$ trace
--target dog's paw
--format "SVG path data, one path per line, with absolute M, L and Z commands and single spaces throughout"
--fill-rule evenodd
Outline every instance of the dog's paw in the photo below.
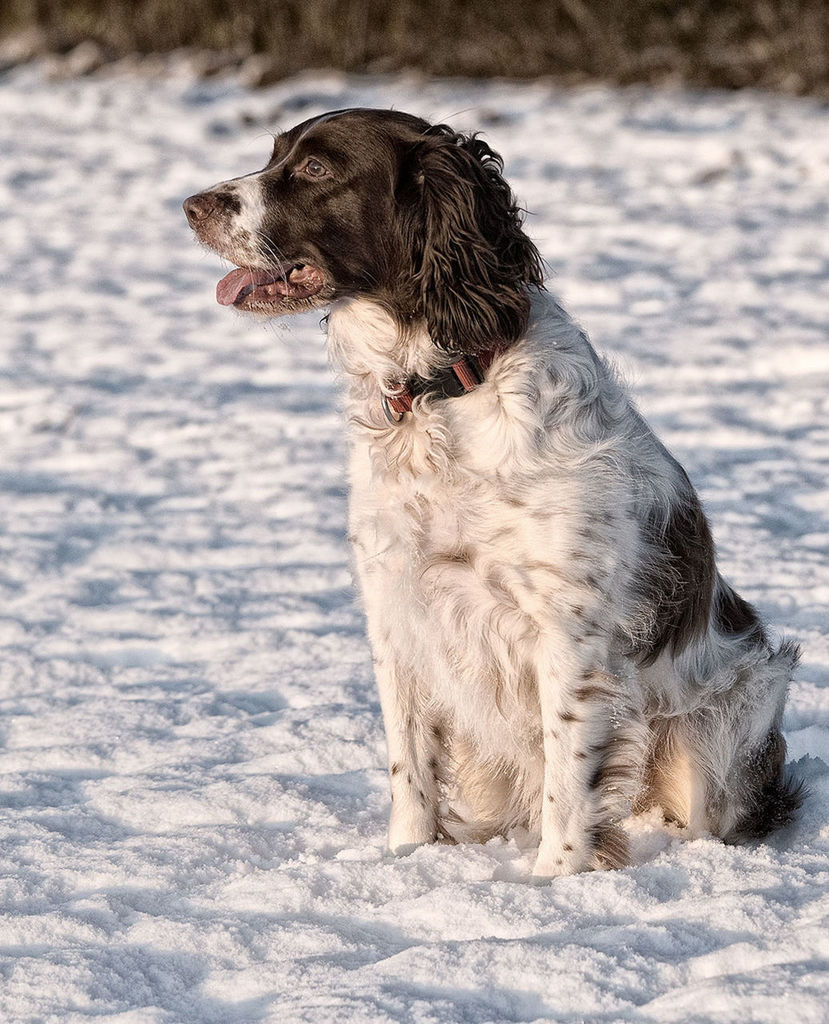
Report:
M 389 842 L 389 852 L 395 857 L 404 857 L 408 856 L 421 846 L 428 845 L 429 841 L 425 840 L 420 842 L 400 843 L 393 846 Z
M 536 884 L 543 884 L 559 877 L 575 874 L 591 869 L 593 862 L 591 850 L 584 848 L 574 849 L 572 844 L 543 844 L 538 853 L 532 872 L 532 881 Z
M 393 813 L 389 824 L 388 841 L 389 851 L 396 856 L 405 856 L 413 852 L 418 847 L 436 842 L 437 837 L 437 830 L 435 816 L 422 814 L 415 816 L 404 817 Z

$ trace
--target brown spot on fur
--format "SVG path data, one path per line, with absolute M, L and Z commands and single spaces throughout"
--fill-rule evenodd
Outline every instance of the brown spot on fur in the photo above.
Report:
M 589 685 L 578 688 L 574 692 L 575 698 L 580 701 L 599 700 L 611 700 L 615 697 L 614 693 L 603 687 L 596 685 Z
M 710 529 L 696 492 L 679 464 L 671 460 L 680 478 L 681 492 L 666 521 L 653 515 L 644 523 L 642 529 L 653 550 L 652 559 L 653 570 L 649 575 L 649 583 L 643 597 L 654 610 L 656 626 L 651 636 L 633 650 L 645 665 L 652 664 L 664 649 L 668 648 L 674 657 L 707 630 L 715 582 L 714 549 Z
M 430 571 L 440 568 L 441 566 L 456 565 L 469 567 L 472 563 L 476 554 L 473 548 L 467 546 L 454 550 L 440 552 L 428 560 L 421 573 L 421 578 L 425 577 Z
M 640 768 L 639 764 L 613 761 L 606 757 L 597 764 L 588 784 L 590 789 L 599 789 L 611 791 L 626 787 L 640 778 Z
M 539 571 L 548 572 L 557 575 L 564 575 L 561 568 L 551 563 L 545 562 L 538 560 L 529 560 L 522 563 L 523 568 L 529 571 Z
M 505 503 L 515 508 L 525 508 L 526 504 L 523 500 L 512 494 L 503 494 L 502 499 Z
M 492 593 L 498 600 L 512 609 L 518 610 L 519 606 L 515 596 L 508 586 L 502 573 L 493 571 L 486 576 L 485 581 Z
M 411 773 L 408 773 L 407 776 L 407 781 L 411 786 L 412 781 L 412 777 Z
M 555 800 L 554 796 L 548 792 L 547 797 L 550 802 L 554 802 Z
M 619 869 L 629 864 L 629 844 L 627 836 L 617 824 L 608 823 L 594 828 L 591 833 L 591 843 L 593 847 L 596 865 L 601 868 L 612 869 Z
M 573 848 L 571 844 L 567 843 L 565 843 L 562 848 L 566 852 L 572 852 Z
M 574 755 L 577 759 L 586 759 L 587 755 L 588 754 L 584 751 L 576 751 Z
M 764 643 L 766 639 L 765 631 L 754 608 L 720 577 L 715 591 L 713 615 L 716 626 L 720 633 L 726 635 L 746 634 L 746 638 L 755 643 Z
M 523 696 L 530 696 L 536 694 L 538 689 L 537 678 L 537 674 L 534 666 L 530 664 L 525 664 L 521 669 L 518 679 L 518 692 Z
M 558 716 L 563 722 L 570 723 L 574 723 L 579 722 L 582 720 L 571 712 L 567 711 L 558 711 Z
M 396 762 L 391 765 L 390 771 L 392 776 L 397 775 L 401 767 L 399 763 Z
M 522 590 L 529 594 L 533 594 L 538 590 L 533 579 L 526 576 L 526 573 L 521 581 L 521 586 Z

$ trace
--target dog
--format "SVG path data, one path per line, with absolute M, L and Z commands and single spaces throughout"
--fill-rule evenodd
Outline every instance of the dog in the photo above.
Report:
M 388 844 L 396 854 L 435 840 L 480 842 L 520 826 L 539 836 L 533 875 L 539 880 L 630 863 L 624 818 L 654 805 L 691 835 L 712 834 L 730 843 L 760 837 L 792 820 L 804 794 L 786 771 L 781 716 L 798 653 L 795 643 L 773 641 L 752 607 L 719 575 L 707 518 L 686 473 L 650 430 L 612 371 L 577 325 L 546 290 L 540 254 L 522 229 L 522 213 L 503 175 L 503 160 L 481 139 L 394 110 L 344 109 L 313 118 L 278 136 L 264 170 L 220 183 L 184 201 L 185 213 L 200 242 L 237 266 L 216 286 L 219 303 L 266 318 L 326 307 L 329 348 L 344 378 L 350 445 L 350 534 L 373 657 L 388 747 L 391 805 Z

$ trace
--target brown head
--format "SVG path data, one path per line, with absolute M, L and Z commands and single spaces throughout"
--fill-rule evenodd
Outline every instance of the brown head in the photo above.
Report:
M 184 202 L 187 218 L 201 241 L 240 267 L 218 282 L 217 299 L 240 310 L 274 316 L 328 305 L 340 298 L 365 295 L 380 303 L 405 327 L 424 317 L 434 344 L 468 354 L 515 341 L 525 329 L 529 307 L 528 286 L 541 287 L 543 276 L 538 251 L 522 230 L 520 210 L 502 174 L 502 160 L 481 139 L 392 110 L 348 109 L 315 117 L 276 137 L 271 158 L 262 171 L 215 185 Z

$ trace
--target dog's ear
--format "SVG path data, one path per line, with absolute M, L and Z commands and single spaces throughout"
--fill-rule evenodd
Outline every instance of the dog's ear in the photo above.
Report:
M 455 133 L 445 125 L 431 127 L 408 155 L 408 193 L 410 204 L 410 240 L 418 309 L 426 319 L 432 342 L 443 348 L 469 354 L 506 345 L 520 338 L 526 327 L 529 311 L 528 285 L 543 286 L 543 270 L 538 251 L 522 230 L 520 211 L 502 172 L 502 159 L 478 138 Z

